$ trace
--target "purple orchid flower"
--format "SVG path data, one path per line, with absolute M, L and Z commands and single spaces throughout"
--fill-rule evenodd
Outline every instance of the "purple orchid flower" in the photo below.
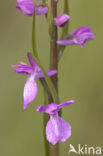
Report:
M 75 30 L 70 34 L 66 36 L 64 40 L 59 40 L 58 39 L 57 44 L 64 46 L 69 45 L 81 45 L 81 47 L 84 47 L 84 44 L 88 41 L 93 39 L 97 36 L 95 34 L 91 32 L 91 30 L 89 26 L 83 26 Z
M 71 135 L 71 126 L 64 120 L 60 117 L 58 115 L 58 111 L 63 107 L 69 106 L 70 104 L 74 103 L 74 100 L 69 100 L 71 101 L 67 101 L 60 104 L 59 105 L 54 103 L 49 104 L 48 106 L 42 105 L 37 108 L 37 112 L 44 113 L 44 112 L 49 114 L 50 115 L 50 119 L 47 124 L 46 129 L 46 135 L 47 139 L 51 144 L 55 145 L 58 141 L 65 142 Z
M 62 14 L 56 17 L 54 23 L 55 25 L 60 27 L 64 27 L 69 20 L 70 18 L 70 16 L 66 14 Z
M 17 0 L 17 4 L 16 8 L 25 14 L 29 16 L 32 16 L 33 14 L 33 10 L 34 4 L 35 4 L 36 11 L 36 15 L 38 15 L 47 14 L 48 12 L 48 7 L 44 6 L 42 5 L 44 4 L 38 3 L 40 4 L 36 4 L 33 2 L 35 1 L 29 0 Z
M 28 52 L 27 57 L 30 64 L 30 66 L 26 65 L 28 64 L 22 63 L 14 65 L 11 66 L 13 67 L 17 67 L 17 70 L 16 68 L 15 72 L 20 74 L 27 75 L 29 76 L 25 85 L 24 88 L 23 97 L 24 95 L 24 109 L 26 109 L 26 108 L 29 104 L 30 103 L 34 100 L 37 94 L 38 90 L 37 85 L 35 81 L 36 80 L 42 78 L 44 78 L 44 76 L 40 69 L 34 61 L 30 56 Z M 45 72 L 49 75 L 47 76 L 52 76 L 57 73 L 57 70 L 49 70 L 51 71 L 47 71 Z

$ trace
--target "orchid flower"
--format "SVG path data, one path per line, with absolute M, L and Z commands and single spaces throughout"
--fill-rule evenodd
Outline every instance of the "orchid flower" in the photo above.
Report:
M 26 108 L 29 104 L 30 103 L 35 99 L 38 91 L 37 85 L 35 81 L 36 80 L 42 78 L 44 78 L 44 76 L 40 69 L 34 61 L 30 56 L 28 52 L 27 57 L 30 64 L 30 66 L 26 65 L 28 64 L 22 63 L 14 65 L 11 66 L 13 67 L 17 67 L 15 71 L 15 72 L 20 74 L 27 75 L 28 77 L 27 81 L 24 87 L 24 93 L 23 91 L 24 101 L 24 109 L 26 109 Z M 50 70 L 48 71 L 45 72 L 49 75 L 47 76 L 52 76 L 57 73 L 57 70 Z
M 44 113 L 48 113 L 50 116 L 50 118 L 47 124 L 46 129 L 46 135 L 47 139 L 51 144 L 55 145 L 58 141 L 65 142 L 71 135 L 71 126 L 64 120 L 60 117 L 58 115 L 58 111 L 63 107 L 69 106 L 70 104 L 74 103 L 74 100 L 69 100 L 71 101 L 67 101 L 60 104 L 59 105 L 55 103 L 52 103 L 47 106 L 43 105 L 39 106 L 38 105 L 37 112 Z
M 87 41 L 92 40 L 97 36 L 95 34 L 91 32 L 91 30 L 89 26 L 83 26 L 73 31 L 71 34 L 67 35 L 66 36 L 64 39 L 65 40 L 59 40 L 58 39 L 57 44 L 64 46 L 69 45 L 81 45 L 81 47 L 84 47 L 84 45 Z
M 25 14 L 29 16 L 32 16 L 33 14 L 34 3 L 35 5 L 36 11 L 36 15 L 38 15 L 47 14 L 48 12 L 48 7 L 43 5 L 42 3 L 36 4 L 33 2 L 35 1 L 29 0 L 17 0 L 17 4 L 16 8 Z

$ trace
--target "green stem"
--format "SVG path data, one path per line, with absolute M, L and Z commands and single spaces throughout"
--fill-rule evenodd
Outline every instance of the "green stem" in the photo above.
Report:
M 65 35 L 68 33 L 69 26 L 69 22 L 63 27 L 61 37 L 60 39 L 62 39 L 64 36 Z M 65 0 L 64 3 L 64 13 L 69 15 L 69 6 L 68 3 L 69 5 L 69 0 Z
M 46 125 L 49 119 L 49 115 L 45 113 L 43 113 L 43 121 L 44 125 L 43 123 L 44 131 L 43 135 L 44 133 L 44 137 L 45 151 L 45 156 L 49 156 L 49 144 L 46 138 Z M 44 89 L 44 105 L 48 105 L 48 95 Z
M 67 35 L 69 28 L 69 22 L 63 27 L 60 39 L 61 41 L 65 35 Z M 64 0 L 64 12 L 65 14 L 69 14 L 69 0 Z M 58 49 L 59 53 L 58 56 L 59 54 L 58 58 L 59 57 L 58 59 L 60 59 L 66 47 L 67 46 L 59 46 L 59 51 Z

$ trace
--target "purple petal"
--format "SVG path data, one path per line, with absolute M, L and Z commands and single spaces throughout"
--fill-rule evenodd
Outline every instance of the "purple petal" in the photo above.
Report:
M 82 48 L 86 42 L 90 40 L 93 40 L 96 36 L 96 35 L 90 32 L 86 32 L 88 33 L 84 33 L 79 36 L 76 37 L 75 42 L 76 44 L 80 44 Z
M 83 26 L 79 28 L 78 28 L 72 32 L 72 35 L 79 35 L 86 32 L 90 32 L 91 30 L 89 26 Z
M 47 139 L 51 144 L 55 145 L 58 141 L 65 142 L 71 135 L 71 127 L 67 122 L 57 115 L 52 116 L 51 114 L 50 119 L 47 124 L 46 129 L 46 135 Z
M 54 24 L 57 26 L 61 27 L 65 26 L 65 24 L 69 21 L 70 17 L 70 16 L 66 14 L 62 14 L 57 17 L 56 18 Z
M 71 127 L 69 123 L 64 120 L 60 117 L 59 117 L 58 121 L 59 119 L 60 129 L 60 140 L 61 142 L 65 142 L 71 135 Z
M 18 0 L 17 2 L 18 4 L 16 8 L 18 9 L 25 14 L 29 16 L 32 16 L 33 14 L 33 10 L 34 2 L 31 0 Z
M 50 115 L 56 115 L 56 114 L 59 109 L 58 108 L 58 104 L 52 103 L 47 106 L 43 105 L 42 105 L 38 107 L 37 108 L 37 112 L 39 112 L 43 113 L 44 112 L 49 114 Z
M 70 45 L 74 45 L 75 44 L 73 40 L 74 39 L 68 40 L 69 39 L 65 40 L 58 40 L 56 43 L 63 46 Z
M 74 103 L 74 100 L 68 100 L 70 101 L 66 101 L 58 105 L 59 104 L 53 103 L 52 103 L 47 106 L 42 105 L 37 108 L 37 112 L 44 112 L 49 114 L 50 115 L 56 115 L 60 108 L 61 109 L 63 107 L 69 106 L 69 105 Z
M 90 40 L 93 40 L 96 36 L 94 33 L 90 32 L 85 32 L 81 34 L 76 35 L 78 36 L 74 36 L 70 35 L 73 37 L 69 39 L 61 40 L 57 41 L 57 44 L 64 46 L 69 45 L 73 45 L 80 44 L 82 48 L 86 42 Z
M 74 103 L 76 101 L 72 100 L 68 100 L 70 101 L 66 101 L 58 105 L 58 107 L 60 110 L 63 106 L 64 107 L 68 106 Z
M 14 72 L 25 75 L 29 75 L 33 73 L 33 69 L 29 67 L 25 68 L 27 67 L 24 68 L 20 67 L 14 70 L 16 71 Z
M 38 5 L 36 5 L 36 15 L 38 15 L 47 14 L 48 12 L 48 7 L 38 7 Z
M 34 100 L 37 94 L 38 90 L 36 82 L 30 77 L 29 77 L 24 87 L 24 94 L 23 92 L 24 100 L 24 109 L 26 109 L 26 108 L 29 104 L 30 103 Z
M 16 64 L 11 66 L 12 68 L 17 67 L 19 67 L 14 71 L 17 73 L 22 74 L 25 75 L 23 74 L 29 75 L 33 73 L 33 68 L 28 66 L 28 65 L 19 64 Z
M 16 65 L 11 65 L 12 68 L 16 67 L 27 68 L 25 67 L 30 68 L 32 68 L 27 65 L 21 64 L 14 64 Z
M 18 5 L 17 4 L 16 8 L 25 14 L 29 16 L 32 16 L 33 14 L 34 1 L 30 0 L 19 0 L 17 1 Z M 42 7 L 42 4 L 35 4 L 36 10 L 36 15 L 38 15 L 47 14 L 48 12 L 48 7 Z
M 27 53 L 27 57 L 29 62 L 31 66 L 35 68 L 37 65 L 36 64 L 29 54 L 30 53 Z
M 52 76 L 56 74 L 57 72 L 57 70 L 48 70 L 50 71 L 46 71 L 46 72 L 48 76 Z
M 49 70 L 51 71 L 47 71 L 45 72 L 49 75 L 47 76 L 52 76 L 56 74 L 57 72 L 57 70 Z M 36 79 L 43 78 L 44 78 L 44 74 L 40 71 L 39 70 L 37 76 L 36 74 Z
M 58 104 L 54 103 L 52 103 L 48 105 L 45 111 L 47 113 L 51 115 L 55 115 L 59 109 L 58 108 Z
M 37 112 L 44 113 L 45 112 L 47 107 L 44 105 L 39 106 L 37 108 Z

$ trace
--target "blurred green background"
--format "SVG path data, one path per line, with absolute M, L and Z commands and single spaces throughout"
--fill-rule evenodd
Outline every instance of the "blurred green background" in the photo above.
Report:
M 61 151 L 61 156 L 68 156 L 69 145 L 70 143 L 77 148 L 77 144 L 92 146 L 102 146 L 103 140 L 103 0 L 70 0 L 70 13 L 71 17 L 70 24 L 70 32 L 74 29 L 79 27 L 83 25 L 88 25 L 92 28 L 92 32 L 96 33 L 96 37 L 94 40 L 87 43 L 83 49 L 79 46 L 73 46 L 67 47 L 65 52 L 60 62 L 59 67 L 59 94 L 61 101 L 72 99 L 75 99 L 76 103 L 68 107 L 63 109 L 63 118 L 71 124 L 72 128 L 72 136 L 68 141 L 64 143 L 60 143 Z M 31 36 L 32 18 L 27 16 L 20 12 L 15 9 L 16 4 L 16 0 L 4 0 L 0 2 L 0 156 L 35 156 L 33 155 L 41 156 L 45 156 L 44 152 L 43 135 L 43 131 L 42 114 L 36 113 L 36 107 L 41 104 L 43 104 L 43 90 L 40 84 L 38 83 L 39 92 L 35 101 L 29 105 L 27 109 L 23 112 L 23 88 L 26 81 L 26 77 L 18 74 L 14 73 L 13 69 L 11 69 L 11 65 L 19 62 L 20 61 L 26 61 L 27 63 L 26 53 L 31 50 Z M 39 49 L 39 53 L 41 61 L 46 69 L 48 69 L 49 59 L 49 37 L 47 32 L 48 28 L 44 16 L 38 16 L 37 19 L 37 29 Z M 62 13 L 62 8 L 63 0 L 60 0 L 59 6 L 59 13 Z

